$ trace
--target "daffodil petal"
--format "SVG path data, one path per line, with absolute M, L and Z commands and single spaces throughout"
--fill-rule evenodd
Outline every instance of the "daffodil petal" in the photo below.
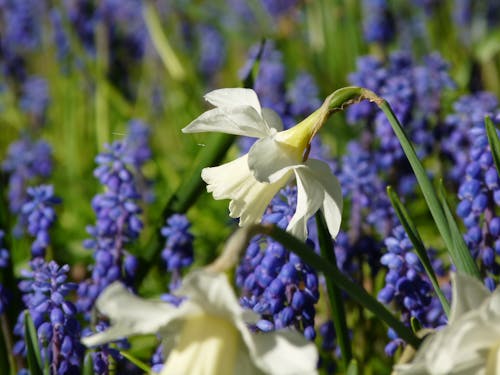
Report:
M 332 238 L 336 237 L 340 229 L 342 213 L 343 200 L 341 186 L 338 180 L 331 171 L 330 167 L 325 162 L 314 159 L 309 159 L 305 164 L 310 167 L 313 172 L 314 176 L 323 187 L 325 193 L 323 203 L 321 208 L 323 212 L 328 229 Z
M 197 304 L 203 307 L 206 314 L 224 317 L 229 320 L 234 320 L 235 317 L 240 320 L 251 323 L 255 323 L 260 319 L 259 315 L 250 310 L 246 310 L 241 307 L 229 283 L 225 274 L 216 273 L 212 273 L 204 271 L 193 271 L 184 278 L 183 283 L 175 292 L 178 295 L 187 297 L 191 303 Z
M 256 223 L 260 222 L 263 213 L 273 197 L 288 180 L 290 173 L 286 174 L 282 179 L 272 184 L 258 182 L 251 173 L 248 166 L 248 154 L 247 154 L 235 160 L 217 167 L 208 168 L 202 169 L 202 178 L 207 184 L 207 191 L 213 194 L 214 199 L 232 199 L 229 206 L 230 212 L 230 216 L 234 218 L 240 218 L 240 226 Z
M 241 105 L 230 107 L 218 107 L 205 112 L 181 130 L 184 133 L 210 132 L 220 132 L 230 134 L 240 135 L 259 138 L 265 137 L 271 134 L 271 131 L 262 117 L 254 108 L 248 105 Z
M 183 315 L 185 312 L 184 308 L 178 308 L 161 301 L 151 301 L 145 300 L 133 294 L 121 283 L 115 282 L 110 285 L 101 293 L 96 302 L 96 309 L 111 319 L 111 325 L 106 331 L 97 333 L 81 339 L 85 346 L 93 346 L 108 342 L 117 340 L 132 335 L 156 333 L 171 320 L 176 319 Z
M 317 374 L 317 368 L 318 355 L 317 350 L 314 344 L 306 340 L 303 335 L 295 331 L 289 330 L 281 330 L 262 334 L 254 334 L 250 336 L 245 336 L 247 346 L 255 364 L 266 374 L 281 375 L 302 375 Z
M 261 114 L 261 107 L 257 95 L 254 90 L 245 88 L 224 88 L 222 89 L 217 89 L 207 93 L 204 97 L 207 101 L 216 107 L 229 107 L 250 106 L 254 108 L 257 113 Z
M 265 375 L 265 373 L 263 372 L 254 364 L 252 359 L 249 354 L 248 350 L 245 345 L 241 345 L 237 354 L 234 374 L 243 375 Z
M 477 309 L 480 304 L 490 296 L 491 293 L 488 290 L 480 281 L 473 277 L 459 273 L 452 273 L 452 293 L 453 297 L 451 305 L 449 324 L 451 324 L 466 313 L 471 310 Z
M 262 115 L 267 124 L 271 129 L 275 129 L 278 133 L 279 132 L 283 130 L 283 125 L 282 121 L 280 117 L 276 112 L 269 108 L 263 108 L 262 111 Z
M 308 166 L 302 165 L 293 169 L 297 180 L 297 204 L 296 211 L 289 223 L 286 229 L 293 235 L 303 240 L 307 239 L 307 222 L 310 217 L 313 216 L 323 203 L 324 193 L 323 186 L 317 182 L 313 172 Z
M 231 321 L 216 315 L 204 314 L 187 319 L 179 334 L 175 348 L 170 353 L 160 375 L 194 374 L 217 375 L 235 375 L 235 365 L 239 347 L 242 347 L 242 340 L 237 329 Z
M 248 166 L 258 182 L 272 183 L 282 178 L 282 176 L 288 172 L 288 168 L 301 163 L 301 159 L 302 155 L 296 154 L 294 149 L 274 140 L 273 137 L 266 137 L 256 141 L 248 152 Z

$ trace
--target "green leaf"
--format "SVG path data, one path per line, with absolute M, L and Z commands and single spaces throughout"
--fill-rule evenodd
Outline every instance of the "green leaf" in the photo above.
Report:
M 40 349 L 38 341 L 37 332 L 30 314 L 28 310 L 24 310 L 24 326 L 25 340 L 27 351 L 27 355 L 28 367 L 31 375 L 44 375 L 43 367 L 44 368 L 42 361 Z
M 311 267 L 322 273 L 340 288 L 344 290 L 349 296 L 384 322 L 396 332 L 400 338 L 404 340 L 409 344 L 416 348 L 420 345 L 421 340 L 414 335 L 412 331 L 390 312 L 383 305 L 356 283 L 352 281 L 338 270 L 339 269 L 326 259 L 316 254 L 310 247 L 287 232 L 274 225 L 255 225 L 256 231 L 270 236 L 288 249 L 296 254 Z
M 485 116 L 485 123 L 486 131 L 491 151 L 496 168 L 498 173 L 500 173 L 500 140 L 497 133 L 495 126 L 489 116 Z
M 393 129 L 414 172 L 414 173 L 439 232 L 444 240 L 448 251 L 458 271 L 469 274 L 474 277 L 480 278 L 479 271 L 469 252 L 464 252 L 455 248 L 458 243 L 452 237 L 449 218 L 445 213 L 440 201 L 432 184 L 411 143 L 389 104 L 383 99 L 372 93 L 367 92 L 365 97 L 375 102 L 384 113 L 389 121 Z
M 337 336 L 337 340 L 341 350 L 342 358 L 345 368 L 347 368 L 352 357 L 352 353 L 349 333 L 346 321 L 346 315 L 341 291 L 335 284 L 332 279 L 324 275 L 326 281 L 328 297 L 331 309 L 330 311 Z M 332 239 L 327 227 L 323 214 L 319 210 L 316 214 L 316 221 L 317 225 L 319 242 L 322 256 L 329 261 L 332 266 L 337 267 L 336 258 Z
M 417 229 L 406 209 L 395 192 L 393 191 L 391 187 L 387 187 L 387 192 L 390 200 L 399 219 L 415 249 L 416 252 L 429 278 L 445 312 L 447 316 L 449 315 L 450 307 L 449 303 L 441 289 L 425 247 Z
M 140 360 L 136 358 L 129 353 L 124 351 L 120 351 L 120 354 L 139 368 L 145 372 L 149 374 L 151 373 L 151 367 L 146 364 Z
M 93 375 L 94 373 L 93 362 L 92 358 L 91 351 L 87 351 L 85 355 L 83 364 L 82 375 Z
M 182 81 L 186 78 L 186 73 L 175 52 L 171 46 L 162 28 L 161 21 L 159 17 L 152 1 L 143 1 L 143 16 L 145 24 L 154 46 L 162 61 L 167 71 L 174 80 Z
M 440 182 L 438 191 L 442 206 L 444 210 L 452 238 L 453 248 L 453 260 L 458 270 L 459 268 L 467 273 L 480 279 L 480 273 L 476 263 L 475 263 L 459 229 L 455 219 L 446 199 L 446 194 L 442 180 Z
M 413 317 L 411 317 L 410 322 L 411 327 L 414 333 L 418 333 L 422 328 L 421 324 L 420 323 L 417 318 Z
M 346 372 L 346 375 L 358 375 L 359 371 L 357 361 L 354 359 L 351 360 Z
M 7 349 L 7 345 L 6 341 L 8 340 L 7 335 L 11 333 L 8 332 L 1 332 L 3 333 L 0 337 L 0 374 L 8 374 L 15 375 L 15 369 L 10 367 L 12 363 L 13 365 L 12 359 L 11 361 L 9 350 Z M 0 319 L 4 319 L 6 315 L 0 315 Z M 3 329 L 3 323 L 2 326 Z

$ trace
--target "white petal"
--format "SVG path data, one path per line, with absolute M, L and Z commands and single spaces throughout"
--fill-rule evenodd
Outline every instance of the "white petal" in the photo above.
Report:
M 116 282 L 106 288 L 100 295 L 97 300 L 96 305 L 97 309 L 111 319 L 111 327 L 107 330 L 81 339 L 85 346 L 93 346 L 112 341 L 133 335 L 157 333 L 160 329 L 168 324 L 171 320 L 179 318 L 183 314 L 185 310 L 173 306 L 161 301 L 151 301 L 145 300 L 133 294 L 127 290 L 123 284 Z
M 268 125 L 271 129 L 275 129 L 278 133 L 279 132 L 283 130 L 283 124 L 281 119 L 279 115 L 273 110 L 269 108 L 263 108 L 262 111 L 262 115 L 264 119 Z
M 263 213 L 273 197 L 288 180 L 290 173 L 286 174 L 282 179 L 272 184 L 261 183 L 256 180 L 251 173 L 248 167 L 248 155 L 245 155 L 235 160 L 217 167 L 203 169 L 202 174 L 202 178 L 207 184 L 207 191 L 212 192 L 215 199 L 232 199 L 229 206 L 230 212 L 230 216 L 234 218 L 240 218 L 240 226 L 256 223 L 260 222 Z
M 198 304 L 207 314 L 224 318 L 231 321 L 237 320 L 255 322 L 260 318 L 258 314 L 242 308 L 239 303 L 232 288 L 229 283 L 225 274 L 208 272 L 201 270 L 191 272 L 185 277 L 181 286 L 176 292 L 176 294 L 188 297 L 191 303 Z
M 194 374 L 215 375 L 235 375 L 234 371 L 239 348 L 244 345 L 237 329 L 231 322 L 219 317 L 210 315 L 201 315 L 187 320 L 181 330 L 178 340 L 174 349 L 170 353 L 160 375 Z
M 322 185 L 318 181 L 309 167 L 303 165 L 294 169 L 297 181 L 297 207 L 294 215 L 288 224 L 287 231 L 288 231 L 297 237 L 304 240 L 307 238 L 307 222 L 310 217 L 315 214 L 317 210 L 321 207 L 324 197 L 324 190 Z
M 452 295 L 451 310 L 448 324 L 452 324 L 458 319 L 470 310 L 477 309 L 485 299 L 489 297 L 491 293 L 489 291 L 480 281 L 473 277 L 462 273 L 452 273 Z
M 276 375 L 302 375 L 317 374 L 317 368 L 318 354 L 316 346 L 312 343 L 306 340 L 303 335 L 295 331 L 287 330 L 274 331 L 274 332 L 255 334 L 248 336 L 244 336 L 244 338 L 254 362 L 264 373 Z
M 250 89 L 242 88 L 224 88 L 220 89 L 214 90 L 206 94 L 204 97 L 207 101 L 216 107 L 227 107 L 250 106 L 254 108 L 257 112 L 257 113 L 261 114 L 261 107 L 257 95 L 254 90 Z
M 219 107 L 206 111 L 181 130 L 185 133 L 210 132 L 221 132 L 231 134 L 260 138 L 270 135 L 271 131 L 262 117 L 251 105 L 240 105 L 229 107 Z
M 325 192 L 323 203 L 321 208 L 323 212 L 330 234 L 334 238 L 336 237 L 340 229 L 342 213 L 343 200 L 341 186 L 338 180 L 332 172 L 329 166 L 325 162 L 314 159 L 309 159 L 305 164 L 310 167 L 313 172 L 315 177 L 323 187 Z
M 272 183 L 280 179 L 284 174 L 288 172 L 288 168 L 301 163 L 302 156 L 296 149 L 274 140 L 273 137 L 265 137 L 255 142 L 249 151 L 248 162 L 249 167 L 257 181 L 261 182 Z

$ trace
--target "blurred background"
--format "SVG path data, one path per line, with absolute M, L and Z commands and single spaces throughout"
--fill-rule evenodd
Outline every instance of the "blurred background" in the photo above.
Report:
M 165 225 L 167 204 L 180 185 L 188 181 L 204 150 L 220 140 L 209 134 L 183 135 L 180 130 L 208 108 L 202 95 L 216 88 L 250 86 L 257 92 L 263 106 L 275 109 L 288 127 L 312 113 L 332 91 L 347 85 L 365 86 L 387 99 L 417 146 L 417 150 L 432 176 L 443 177 L 454 206 L 474 196 L 459 193 L 473 141 L 463 121 L 480 121 L 486 112 L 496 115 L 496 97 L 500 92 L 500 5 L 499 1 L 445 0 L 229 0 L 223 1 L 147 0 L 0 0 L 0 227 L 5 233 L 4 246 L 9 248 L 12 271 L 3 281 L 18 279 L 34 255 L 34 237 L 48 258 L 70 266 L 69 279 L 80 283 L 90 275 L 95 258 L 95 222 L 103 203 L 94 197 L 112 186 L 106 168 L 116 168 L 118 163 L 132 164 L 139 185 L 130 214 L 140 213 L 142 225 L 132 223 L 126 253 L 140 260 L 145 250 L 158 248 L 158 231 Z M 415 198 L 415 185 L 392 134 L 371 105 L 362 103 L 332 117 L 322 131 L 319 150 L 340 178 L 346 200 L 344 230 L 337 243 L 337 257 L 352 257 L 347 249 L 357 242 L 359 262 L 355 272 L 360 281 L 375 295 L 386 287 L 379 262 L 383 240 L 393 236 L 393 219 L 387 219 L 387 201 L 368 201 L 391 183 L 414 211 L 419 227 L 433 246 L 442 247 L 420 198 Z M 223 242 L 236 226 L 227 214 L 227 201 L 214 201 L 209 194 L 201 194 L 187 213 L 194 239 L 194 255 L 185 264 L 203 265 L 215 258 Z M 365 321 L 358 357 L 366 361 L 365 373 L 386 373 L 392 358 L 383 354 L 386 343 L 385 330 L 353 308 L 349 322 Z M 158 295 L 174 277 L 163 264 L 147 256 L 139 266 L 131 261 L 131 278 L 139 267 L 142 276 L 135 285 L 143 295 Z M 54 203 L 56 220 L 50 223 L 50 242 L 44 226 L 29 229 L 30 219 L 22 218 L 31 212 L 24 204 L 33 197 Z M 463 203 L 461 207 L 469 242 L 482 252 L 483 243 L 469 232 L 478 226 Z M 225 160 L 231 160 L 249 146 L 244 141 L 230 146 Z M 490 273 L 488 252 L 483 270 L 496 286 L 497 266 Z M 43 184 L 51 184 L 53 190 L 29 194 L 26 189 Z M 119 147 L 130 147 L 134 150 L 122 161 Z M 487 203 L 476 210 L 482 221 Z M 492 233 L 497 238 L 500 231 L 500 220 Z M 493 200 L 493 182 L 487 199 Z M 400 343 L 388 349 L 392 356 Z M 492 208 L 488 223 L 496 216 Z M 377 250 L 367 255 L 366 248 Z

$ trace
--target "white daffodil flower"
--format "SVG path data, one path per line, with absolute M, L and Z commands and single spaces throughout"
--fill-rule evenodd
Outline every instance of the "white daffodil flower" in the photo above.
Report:
M 395 373 L 399 375 L 422 375 L 426 374 L 435 375 L 493 375 L 500 374 L 500 287 L 491 294 L 481 282 L 470 276 L 459 274 L 452 275 L 453 297 L 449 322 L 447 326 L 427 337 L 417 353 L 412 363 L 408 364 L 400 364 L 395 366 Z
M 326 107 L 323 106 L 299 124 L 285 131 L 280 118 L 274 111 L 261 107 L 256 94 L 252 89 L 230 88 L 211 91 L 204 98 L 215 107 L 201 115 L 182 130 L 184 133 L 207 132 L 220 132 L 258 138 L 247 154 L 220 166 L 203 169 L 201 177 L 207 184 L 207 191 L 212 193 L 215 199 L 231 199 L 229 207 L 231 217 L 240 219 L 240 226 L 259 223 L 264 212 L 274 195 L 295 176 L 298 190 L 296 211 L 286 230 L 303 240 L 307 237 L 307 221 L 319 208 L 323 211 L 328 228 L 332 237 L 336 236 L 340 228 L 342 204 L 342 196 L 340 184 L 325 162 L 307 158 L 311 140 L 326 119 Z
M 300 333 L 290 330 L 283 330 L 267 333 L 255 333 L 250 331 L 247 324 L 255 324 L 260 317 L 250 310 L 242 309 L 225 275 L 199 271 L 186 276 L 176 294 L 187 297 L 178 308 L 161 301 L 145 300 L 130 293 L 121 283 L 115 282 L 105 289 L 97 299 L 96 306 L 99 311 L 110 318 L 111 324 L 109 330 L 81 339 L 86 346 L 95 346 L 133 335 L 157 333 L 161 336 L 167 360 L 160 375 L 248 375 L 261 374 L 296 375 L 316 374 L 318 355 L 315 345 L 307 341 Z

